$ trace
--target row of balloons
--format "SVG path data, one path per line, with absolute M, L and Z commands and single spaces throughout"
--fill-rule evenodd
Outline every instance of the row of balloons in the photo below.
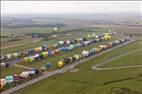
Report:
M 57 54 L 55 55 L 60 54 L 62 53 L 60 52 L 64 52 L 69 51 L 75 48 L 82 46 L 87 46 L 92 43 L 98 42 L 105 39 L 106 40 L 104 37 L 107 36 L 108 36 L 110 37 L 106 39 L 109 40 L 111 38 L 109 34 L 106 33 L 105 36 L 101 35 L 103 36 L 100 35 L 100 37 L 96 39 L 85 40 L 81 42 L 81 40 L 80 38 L 80 42 L 79 42 L 75 44 L 69 44 L 68 46 L 57 48 L 59 49 L 52 50 L 44 51 L 40 53 L 37 53 L 37 54 L 26 57 L 24 57 L 22 61 L 19 62 L 21 62 L 32 63 L 30 62 L 38 61 L 42 59 L 47 58 L 49 56 Z M 4 67 L 7 68 L 11 65 L 8 63 L 6 63 L 2 62 L 1 64 L 0 62 L 0 67 Z
M 52 55 L 61 54 L 63 52 L 69 51 L 74 49 L 75 48 L 83 46 L 87 46 L 92 43 L 94 43 L 98 41 L 105 40 L 109 40 L 111 37 L 109 34 L 107 35 L 99 37 L 101 38 L 96 39 L 92 39 L 83 41 L 76 44 L 70 44 L 69 42 L 69 45 L 64 47 L 56 48 L 58 49 L 52 50 L 44 51 L 39 54 L 36 54 L 32 56 L 26 57 L 24 57 L 24 62 L 28 63 L 27 62 L 29 63 L 32 62 L 39 60 L 43 58 L 47 58 L 47 57 Z M 106 36 L 110 36 L 106 38 L 105 39 Z
M 104 39 L 107 40 L 111 38 L 110 34 L 112 33 L 105 33 L 102 35 L 97 35 L 94 33 L 90 34 L 89 33 L 87 38 L 79 38 L 72 40 L 60 41 L 59 40 L 57 44 L 49 45 L 51 46 L 46 45 L 42 45 L 42 46 L 30 49 L 20 52 L 16 53 L 17 52 L 13 53 L 4 55 L 6 56 L 1 56 L 1 58 L 3 61 L 7 61 L 8 60 L 20 58 L 26 56 L 33 55 L 37 53 L 42 53 L 40 52 L 46 51 L 50 49 L 56 49 L 58 47 L 64 46 L 72 44 L 79 43 L 83 41 L 85 41 L 93 38 L 97 39 L 102 37 L 103 35 L 104 37 Z
M 104 50 L 108 49 L 112 47 L 117 46 L 126 42 L 130 40 L 130 38 L 128 37 L 125 38 L 120 40 L 117 40 L 113 42 L 108 42 L 102 45 L 100 45 L 96 47 L 95 47 L 88 51 L 84 50 L 83 50 L 81 54 L 77 54 L 71 57 L 68 57 L 60 60 L 57 64 L 57 65 L 59 68 L 63 67 L 69 63 L 71 63 L 77 61 L 81 59 L 86 58 L 90 56 L 98 53 Z
M 115 46 L 117 46 L 126 42 L 130 40 L 130 38 L 128 37 L 125 38 L 120 40 L 117 40 L 112 42 L 108 42 L 102 45 L 100 45 L 89 50 L 90 51 L 84 50 L 80 53 L 82 54 L 78 54 L 71 56 L 73 57 L 67 57 L 58 61 L 57 63 L 57 67 L 60 68 L 64 67 L 65 66 L 74 62 L 78 62 L 77 61 L 91 56 L 95 54 L 99 53 L 104 50 L 111 48 Z M 43 66 L 42 65 L 40 69 L 36 68 L 29 69 L 28 71 L 23 71 L 20 75 L 16 74 L 12 75 L 9 75 L 2 79 L 0 79 L 0 90 L 2 90 L 6 84 L 12 85 L 11 84 L 11 83 L 21 81 L 22 79 L 26 79 L 30 76 L 40 74 L 40 71 L 45 71 L 51 69 L 53 67 L 52 63 L 49 62 L 47 63 Z

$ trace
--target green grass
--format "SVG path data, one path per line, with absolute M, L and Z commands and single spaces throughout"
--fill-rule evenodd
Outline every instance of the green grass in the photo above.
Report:
M 103 54 L 104 55 L 98 56 L 96 57 L 90 60 L 89 60 L 85 63 L 77 66 L 76 69 L 79 69 L 79 71 L 74 73 L 66 72 L 68 73 L 59 74 L 43 80 L 36 83 L 23 89 L 16 92 L 15 94 L 57 94 L 107 94 L 113 86 L 114 87 L 124 87 L 128 88 L 142 92 L 141 86 L 142 88 L 142 82 L 137 79 L 121 81 L 120 82 L 108 84 L 104 86 L 103 85 L 105 82 L 117 80 L 124 79 L 131 77 L 136 77 L 140 74 L 142 74 L 142 69 L 140 68 L 123 69 L 119 70 L 107 71 L 95 71 L 90 68 L 95 64 L 102 62 L 109 59 L 126 52 L 141 48 L 142 45 L 139 43 L 142 41 L 138 41 L 130 44 Z M 122 63 L 124 61 L 122 60 L 126 61 L 127 60 L 121 58 Z M 132 58 L 135 60 L 138 58 Z M 142 61 L 142 58 L 139 60 Z M 130 56 L 126 57 L 129 58 L 129 57 Z M 129 60 L 127 61 L 128 63 L 129 61 Z M 133 63 L 135 63 L 134 61 Z
M 141 59 L 142 55 L 142 49 L 140 50 L 138 50 L 135 52 L 122 57 L 112 61 L 109 63 L 101 67 L 115 67 L 118 66 L 116 67 L 121 66 L 125 66 L 138 65 L 142 65 L 142 60 L 141 62 L 142 58 Z M 123 59 L 123 63 L 122 61 Z M 128 57 L 129 57 L 129 58 L 128 59 Z M 135 59 L 134 60 L 134 58 L 135 58 Z M 122 59 L 122 60 L 121 61 L 121 59 Z
M 24 69 L 12 66 L 13 67 L 6 68 L 8 69 L 4 68 L 0 68 L 0 78 L 2 78 L 8 75 L 13 75 L 15 73 L 19 74 L 20 72 L 24 70 Z
M 42 45 L 45 44 L 51 45 L 56 43 L 60 40 L 67 40 L 74 39 L 80 37 L 86 37 L 87 35 L 87 33 L 83 33 L 79 34 L 74 34 L 70 36 L 66 36 L 60 37 L 56 39 L 54 39 L 47 41 L 38 41 L 33 43 L 29 42 L 28 41 L 28 40 L 22 42 L 26 43 L 27 44 L 16 46 L 17 47 L 13 47 L 1 49 L 1 53 L 4 54 L 17 52 L 26 50 L 27 49 L 37 47 Z M 15 45 L 19 43 L 19 41 L 17 41 Z
M 56 38 L 58 39 L 54 39 L 47 41 L 38 41 L 34 43 L 30 44 L 32 43 L 29 43 L 26 39 L 26 41 L 24 40 L 17 41 L 12 43 L 5 43 L 5 45 L 10 45 L 8 44 L 14 45 L 15 43 L 15 47 L 3 48 L 1 48 L 1 53 L 4 54 L 10 53 L 17 52 L 31 48 L 39 46 L 43 44 L 48 44 L 48 45 L 56 43 L 60 40 L 67 40 L 83 37 L 87 37 L 87 34 L 90 33 L 91 30 L 95 31 L 96 34 L 100 34 L 108 31 L 105 29 L 97 29 L 91 28 L 87 28 L 83 30 L 87 30 L 87 32 L 83 32 L 83 34 L 81 31 L 77 32 L 71 32 L 69 33 L 73 35 L 67 36 L 63 36 Z M 2 28 L 2 32 L 3 36 L 5 34 L 12 34 L 17 35 L 23 33 L 31 33 L 29 32 L 35 33 L 33 32 L 37 33 L 39 32 L 42 33 L 49 33 L 54 32 L 50 29 L 52 28 L 18 28 L 12 29 Z M 73 29 L 73 27 L 71 28 L 67 28 L 69 29 L 63 28 L 62 27 L 61 31 L 65 31 L 68 30 Z M 27 41 L 27 43 L 28 44 L 24 45 L 19 45 L 19 41 L 20 43 L 22 42 L 26 43 Z M 119 34 L 118 36 L 119 38 L 124 36 L 123 34 Z M 8 40 L 10 38 L 5 38 L 7 39 L 1 39 L 4 41 Z M 117 36 L 114 38 L 113 39 L 117 38 Z

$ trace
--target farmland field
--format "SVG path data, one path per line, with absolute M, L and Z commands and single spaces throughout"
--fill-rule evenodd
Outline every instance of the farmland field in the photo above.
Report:
M 23 50 L 29 49 L 35 47 L 42 46 L 40 45 L 46 44 L 50 45 L 56 43 L 60 40 L 68 40 L 77 38 L 82 37 L 87 37 L 88 32 L 89 33 L 91 33 L 91 31 L 93 31 L 97 34 L 99 34 L 107 31 L 109 29 L 102 29 L 88 28 L 84 28 L 85 32 L 78 31 L 74 31 L 70 33 L 69 34 L 71 35 L 66 35 L 60 36 L 55 39 L 52 39 L 48 41 L 41 41 L 42 37 L 40 38 L 36 38 L 28 39 L 24 38 L 18 41 L 8 42 L 6 42 L 12 38 L 1 38 L 2 43 L 1 46 L 1 54 L 4 54 L 16 52 Z M 11 29 L 6 28 L 2 28 L 2 31 L 1 36 L 7 36 L 13 34 L 16 36 L 17 35 L 28 33 L 42 33 L 49 34 L 54 32 L 53 29 L 54 28 L 29 28 L 25 27 L 27 28 L 14 28 L 16 29 L 9 28 Z M 65 32 L 69 30 L 80 29 L 76 27 L 65 26 L 67 27 L 61 28 L 61 34 L 63 30 L 64 32 L 65 30 Z M 60 33 L 59 31 L 58 33 Z
M 69 72 L 61 74 L 56 75 L 38 82 L 34 84 L 16 92 L 13 94 L 39 94 L 40 91 L 40 94 L 63 94 L 109 94 L 110 91 L 112 87 L 116 87 L 127 88 L 140 92 L 142 92 L 141 86 L 142 88 L 142 83 L 141 81 L 142 77 L 140 76 L 138 76 L 142 74 L 142 68 L 133 68 L 109 71 L 100 71 L 92 70 L 91 67 L 95 64 L 97 64 L 114 57 L 122 54 L 126 52 L 131 51 L 137 49 L 141 49 L 142 45 L 141 43 L 142 41 L 136 41 L 132 43 L 105 53 L 101 55 L 87 61 L 86 63 L 77 66 L 74 68 L 79 70 L 76 72 Z M 119 66 L 119 64 L 122 66 L 121 62 L 124 62 L 124 64 L 129 65 L 129 59 L 126 60 L 125 58 L 127 57 L 128 58 L 130 57 L 132 61 L 142 61 L 142 58 L 139 57 L 140 54 L 135 54 L 135 56 L 131 56 L 131 54 L 116 60 L 112 61 L 118 63 L 114 66 Z M 135 62 L 131 62 L 130 65 L 135 65 Z M 112 64 L 110 61 L 109 66 L 114 65 L 113 62 Z M 128 79 L 128 78 L 132 78 L 133 79 Z M 138 57 L 138 59 L 136 58 L 134 57 Z M 112 82 L 114 83 L 109 83 L 110 82 Z M 105 64 L 104 67 L 106 67 Z M 109 82 L 107 84 L 105 83 Z
M 24 13 L 24 14 L 2 15 L 2 24 L 0 37 L 1 41 L 0 72 L 0 93 L 5 94 L 142 94 L 142 38 L 141 27 L 142 23 L 140 14 L 135 12 L 129 13 L 117 13 L 117 9 L 114 8 L 116 13 L 98 13 L 94 13 L 98 11 L 86 11 L 86 10 L 86 6 L 78 6 L 79 2 L 78 1 L 77 8 L 77 12 L 80 10 L 79 7 L 85 7 L 85 9 L 82 10 L 88 13 L 69 13 L 65 14 L 59 13 L 62 6 L 60 6 L 59 11 L 54 11 L 58 13 L 55 13 L 43 14 L 37 11 L 41 10 L 36 8 L 35 7 L 37 14 L 31 14 Z M 48 11 L 48 9 L 51 9 L 56 6 L 56 4 L 54 6 L 50 6 L 51 8 L 44 9 L 41 11 Z M 77 43 L 78 41 L 82 43 L 80 44 L 72 45 L 72 43 Z M 43 9 L 44 8 L 49 5 L 42 5 Z M 93 5 L 87 8 L 92 8 L 93 10 Z M 65 11 L 66 9 L 71 5 L 65 7 Z M 105 10 L 109 9 L 109 5 Z M 26 7 L 22 9 L 26 11 Z M 125 12 L 125 8 L 121 9 Z M 50 49 L 53 54 L 50 54 Z M 10 9 L 12 9 L 16 6 L 14 6 Z M 30 8 L 33 10 L 35 8 Z M 18 4 L 19 6 L 23 5 Z M 110 9 L 113 9 L 111 6 Z

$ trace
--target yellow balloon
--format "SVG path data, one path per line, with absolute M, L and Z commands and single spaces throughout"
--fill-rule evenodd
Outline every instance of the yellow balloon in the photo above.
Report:
M 96 35 L 95 38 L 99 38 L 99 35 Z
M 0 83 L 0 91 L 3 89 L 4 85 L 5 84 Z
M 92 37 L 90 36 L 92 35 L 88 34 L 88 38 Z
M 57 63 L 58 67 L 60 67 L 60 68 L 64 66 L 64 62 L 60 61 Z
M 46 58 L 48 56 L 48 52 L 46 51 L 44 53 Z
M 29 59 L 28 57 L 24 57 L 24 62 L 27 63 L 28 63 Z
M 105 35 L 104 38 L 106 40 L 108 40 L 112 37 L 109 35 Z

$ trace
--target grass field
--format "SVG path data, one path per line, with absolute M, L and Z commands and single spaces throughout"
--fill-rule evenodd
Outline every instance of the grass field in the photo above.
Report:
M 102 62 L 109 59 L 126 52 L 131 51 L 135 49 L 141 49 L 142 45 L 141 43 L 142 41 L 137 41 L 130 44 L 103 54 L 92 59 L 83 64 L 77 66 L 74 68 L 80 70 L 76 72 L 69 72 L 61 74 L 59 74 L 43 80 L 25 88 L 16 92 L 15 94 L 58 94 L 108 94 L 108 93 L 112 87 L 124 87 L 141 92 L 142 92 L 141 86 L 142 88 L 142 83 L 140 79 L 142 79 L 142 78 L 133 79 L 125 80 L 125 79 L 129 78 L 133 78 L 138 76 L 138 75 L 142 74 L 142 68 L 134 68 L 109 71 L 96 71 L 91 69 L 91 67 L 95 64 Z M 130 55 L 123 57 L 118 60 L 114 61 L 115 62 L 119 61 L 118 63 L 124 62 L 129 62 L 129 59 L 124 59 L 126 58 L 130 58 L 134 61 L 137 61 L 137 58 L 134 57 L 138 56 L 138 58 L 140 54 L 134 54 L 137 56 L 131 56 Z M 109 82 L 111 81 L 116 81 L 116 82 L 103 85 L 107 82 Z M 135 64 L 135 62 L 131 62 L 131 64 Z M 139 58 L 140 61 L 142 61 L 142 58 Z M 117 81 L 117 80 L 121 80 L 122 81 Z M 129 65 L 129 63 L 126 64 Z
M 89 32 L 84 32 L 78 31 L 76 32 L 74 31 L 69 34 L 71 34 L 70 36 L 66 35 L 58 37 L 58 38 L 47 41 L 39 41 L 39 39 L 24 39 L 14 42 L 6 42 L 6 41 L 11 39 L 9 38 L 2 38 L 0 39 L 4 42 L 0 45 L 2 45 L 1 48 L 1 53 L 4 54 L 16 52 L 24 50 L 35 47 L 40 46 L 43 44 L 47 44 L 50 45 L 56 43 L 60 40 L 67 40 L 74 39 L 80 37 L 87 37 L 87 34 L 91 32 L 87 30 L 92 30 L 96 32 L 96 34 L 101 34 L 99 33 L 107 32 L 107 29 L 100 29 L 88 28 L 84 29 L 88 31 Z M 2 28 L 1 36 L 13 34 L 16 35 L 24 33 L 51 33 L 54 31 L 50 28 L 18 28 L 12 29 Z M 71 27 L 68 26 L 63 28 L 62 27 L 61 31 L 64 31 L 72 29 L 77 29 L 77 27 L 73 27 L 75 28 Z M 68 29 L 66 28 L 69 27 Z M 33 42 L 32 44 L 30 43 Z
M 115 67 L 128 66 L 138 65 L 142 65 L 142 60 L 141 62 L 142 58 L 141 60 L 142 54 L 142 49 L 137 49 L 137 51 L 135 51 L 135 52 L 122 57 L 118 59 L 114 60 L 107 64 L 106 64 L 103 66 L 101 67 Z M 122 61 L 123 59 L 123 63 Z M 128 57 L 129 57 L 129 58 L 128 59 Z M 134 59 L 135 58 L 137 59 Z M 122 60 L 121 61 L 121 59 L 122 59 Z

